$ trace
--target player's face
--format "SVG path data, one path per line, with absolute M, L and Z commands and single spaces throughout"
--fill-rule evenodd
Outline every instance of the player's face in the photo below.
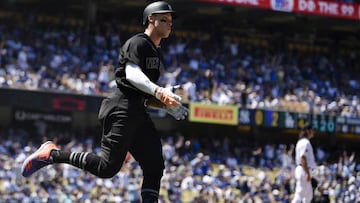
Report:
M 310 129 L 306 131 L 308 131 L 308 138 L 310 139 L 314 137 L 314 129 Z
M 172 21 L 172 15 L 169 13 L 166 13 L 162 14 L 155 14 L 154 17 L 154 25 L 155 29 L 159 35 L 163 38 L 167 38 L 169 35 L 171 31 L 173 22 Z

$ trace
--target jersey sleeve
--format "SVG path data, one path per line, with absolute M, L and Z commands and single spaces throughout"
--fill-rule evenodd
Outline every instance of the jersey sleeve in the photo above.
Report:
M 306 155 L 309 150 L 309 146 L 307 145 L 310 143 L 304 142 L 302 144 L 301 142 L 301 147 L 299 149 L 299 157 L 303 156 L 307 157 Z
M 143 63 L 145 55 L 146 54 L 142 53 L 144 49 L 144 44 L 141 39 L 137 38 L 133 38 L 132 40 L 127 41 L 123 47 L 122 48 L 120 58 L 120 62 L 124 67 L 127 62 L 130 62 L 139 66 L 139 67 L 143 67 L 142 61 Z

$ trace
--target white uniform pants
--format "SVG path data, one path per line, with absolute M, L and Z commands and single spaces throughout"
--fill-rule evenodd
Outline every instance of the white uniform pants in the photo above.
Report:
M 313 197 L 313 189 L 311 183 L 311 181 L 307 181 L 307 176 L 305 171 L 302 166 L 298 165 L 295 170 L 295 174 L 296 184 L 294 197 L 292 201 L 292 203 L 310 203 Z

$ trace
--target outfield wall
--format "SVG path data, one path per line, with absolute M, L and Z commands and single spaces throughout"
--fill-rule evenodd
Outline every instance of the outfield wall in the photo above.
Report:
M 306 120 L 310 120 L 318 126 L 319 139 L 330 144 L 335 144 L 339 141 L 348 140 L 352 143 L 359 143 L 353 141 L 360 141 L 360 122 L 360 118 L 346 118 L 324 115 L 301 114 L 292 112 L 285 112 L 257 109 L 240 109 L 235 106 L 227 106 L 207 105 L 199 103 L 192 103 L 188 105 L 190 110 L 190 114 L 188 119 L 184 121 L 176 121 L 164 112 L 156 110 L 148 110 L 158 130 L 163 132 L 176 131 L 182 132 L 189 136 L 198 135 L 230 135 L 262 141 L 279 141 L 292 142 L 296 141 L 299 128 L 303 125 Z M 99 127 L 97 116 L 103 97 L 99 96 L 88 96 L 82 95 L 50 92 L 0 88 L 0 126 L 4 127 L 12 125 L 31 126 L 40 121 L 49 123 L 53 126 L 75 130 L 90 128 Z

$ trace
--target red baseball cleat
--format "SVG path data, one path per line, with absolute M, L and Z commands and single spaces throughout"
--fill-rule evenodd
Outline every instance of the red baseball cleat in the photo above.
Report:
M 22 166 L 21 170 L 22 174 L 24 177 L 28 177 L 40 169 L 48 165 L 53 163 L 52 157 L 50 155 L 51 150 L 56 149 L 58 149 L 54 143 L 50 141 L 47 141 L 41 145 L 39 149 L 32 154 L 27 158 L 25 160 Z

